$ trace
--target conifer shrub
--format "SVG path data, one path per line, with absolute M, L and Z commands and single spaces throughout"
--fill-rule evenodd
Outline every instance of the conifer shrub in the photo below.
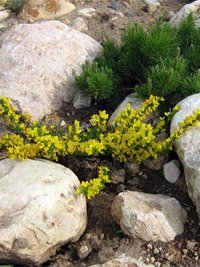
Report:
M 6 3 L 6 7 L 13 11 L 14 13 L 18 14 L 23 5 L 25 4 L 26 0 L 8 0 Z
M 166 99 L 166 105 L 171 107 L 184 97 L 194 93 L 200 92 L 198 87 L 200 75 L 197 73 L 200 66 L 200 28 L 196 26 L 195 18 L 190 14 L 181 22 L 179 26 L 174 27 L 165 22 L 159 22 L 145 30 L 140 25 L 136 24 L 130 25 L 125 31 L 122 37 L 121 44 L 117 45 L 112 41 L 108 40 L 103 43 L 103 50 L 101 55 L 95 60 L 94 64 L 88 65 L 86 69 L 84 64 L 82 75 L 76 78 L 78 88 L 86 93 L 89 93 L 98 99 L 97 94 L 100 96 L 99 99 L 104 99 L 120 97 L 121 93 L 116 93 L 123 88 L 133 87 L 133 90 L 137 92 L 140 97 L 147 98 L 152 94 L 162 96 Z M 101 76 L 101 83 L 92 83 L 92 91 L 89 87 L 89 83 L 79 83 L 79 77 L 83 77 L 87 81 L 88 76 L 90 80 L 97 77 L 102 69 L 105 73 L 105 67 L 107 74 Z M 96 63 L 98 67 L 98 72 L 95 68 Z M 189 86 L 193 81 L 195 85 Z M 101 90 L 105 93 L 101 94 Z M 101 85 L 105 83 L 105 86 Z
M 98 62 L 90 63 L 87 60 L 82 67 L 83 71 L 80 76 L 76 76 L 76 82 L 77 88 L 78 88 L 85 94 L 92 96 L 96 100 L 108 99 L 114 95 L 114 93 L 116 86 L 117 81 L 116 80 L 113 73 L 112 69 L 107 67 L 108 66 L 99 66 Z

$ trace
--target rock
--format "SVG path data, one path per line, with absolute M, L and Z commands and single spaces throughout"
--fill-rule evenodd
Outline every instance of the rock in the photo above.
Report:
M 200 149 L 199 151 L 200 143 L 200 124 L 197 128 L 193 128 L 189 131 L 188 131 L 177 140 L 175 145 L 175 149 L 178 155 L 182 165 L 184 169 L 188 193 L 194 204 L 200 217 Z M 193 113 L 193 111 L 200 107 L 200 94 L 195 94 L 190 96 L 189 96 L 181 101 L 178 105 L 180 106 L 180 110 L 176 113 L 171 122 L 171 127 L 170 131 L 172 132 L 178 127 L 178 123 L 184 120 L 185 118 Z
M 125 108 L 126 108 L 127 104 L 131 104 L 129 105 L 134 109 L 139 109 L 144 101 L 140 98 L 134 93 L 132 93 L 123 100 L 123 101 L 112 114 L 109 119 L 109 122 L 112 123 L 119 113 Z M 157 115 L 155 111 L 154 113 L 152 113 L 148 114 L 147 118 L 146 118 L 145 122 L 150 123 Z
M 24 265 L 39 265 L 48 260 L 50 256 L 54 255 L 57 249 L 61 246 L 71 242 L 76 242 L 85 230 L 87 221 L 86 200 L 82 195 L 74 196 L 74 188 L 80 184 L 78 179 L 74 173 L 69 169 L 59 164 L 44 160 L 35 160 L 13 161 L 6 159 L 0 162 L 0 257 L 0 263 L 8 261 L 14 263 L 18 263 Z
M 90 18 L 96 14 L 96 10 L 93 8 L 86 8 L 82 9 L 78 11 L 78 15 L 86 17 L 86 18 Z
M 160 156 L 159 158 L 152 160 L 146 160 L 143 162 L 144 166 L 146 166 L 148 169 L 153 170 L 162 170 L 164 165 L 165 165 L 167 160 L 165 156 Z
M 136 93 L 135 95 L 134 93 L 130 95 L 125 98 L 123 102 L 119 105 L 115 111 L 114 111 L 109 119 L 109 122 L 113 122 L 115 118 L 120 112 L 122 110 L 126 107 L 128 103 L 130 104 L 132 108 L 137 109 L 139 109 L 141 106 L 143 102 L 143 100 L 139 98 L 136 97 Z
M 4 9 L 5 7 L 5 3 L 6 5 L 7 0 L 0 0 L 0 10 Z
M 116 223 L 118 223 L 125 234 L 133 238 L 139 238 L 148 241 L 152 240 L 154 242 L 159 241 L 166 242 L 174 240 L 175 236 L 183 233 L 184 228 L 184 224 L 186 221 L 186 212 L 175 198 L 157 194 L 157 195 L 141 193 L 142 192 L 134 192 L 128 191 L 119 194 L 115 199 L 112 205 L 111 211 Z
M 120 2 L 113 2 L 109 3 L 107 7 L 115 10 L 119 10 L 121 7 L 121 6 Z
M 89 31 L 88 30 L 88 28 L 83 18 L 79 17 L 78 17 L 72 22 L 71 27 L 74 28 L 76 30 L 83 32 Z
M 144 0 L 144 3 L 145 1 L 147 11 L 151 13 L 154 13 L 160 5 L 159 1 L 155 0 Z
M 180 164 L 178 160 L 173 160 L 169 162 L 164 165 L 163 171 L 163 175 L 166 180 L 171 183 L 175 183 L 178 179 L 181 173 L 180 168 Z
M 11 13 L 10 10 L 4 10 L 0 11 L 0 21 L 10 17 Z
M 153 170 L 162 170 L 164 166 L 167 162 L 169 157 L 169 153 L 166 152 L 165 155 L 163 155 L 159 157 L 156 159 L 150 160 L 148 159 L 143 162 L 144 166 L 146 166 L 148 169 Z M 158 141 L 162 141 L 166 139 L 167 137 L 168 139 L 168 134 L 164 132 L 165 133 L 161 133 L 157 135 L 156 139 L 157 143 Z M 157 119 L 155 119 L 156 123 L 155 124 L 159 123 L 158 122 Z
M 90 266 L 93 267 L 153 267 L 153 265 L 149 264 L 147 265 L 142 262 L 141 259 L 137 260 L 134 258 L 126 256 L 126 254 L 123 254 L 118 258 L 113 259 L 103 264 L 98 264 Z
M 174 26 L 178 25 L 185 17 L 191 13 L 197 14 L 197 10 L 198 12 L 200 8 L 200 0 L 196 0 L 198 1 L 192 1 L 194 2 L 184 5 L 170 20 L 170 24 Z
M 87 108 L 90 107 L 92 99 L 91 96 L 87 96 L 79 92 L 78 91 L 75 95 L 73 102 L 73 107 L 77 109 Z
M 140 165 L 136 162 L 128 162 L 126 163 L 125 164 L 125 168 L 128 174 L 132 176 L 136 176 L 134 175 L 140 172 Z
M 40 119 L 44 116 L 61 108 L 63 101 L 69 103 L 73 98 L 75 93 L 74 84 L 74 75 L 81 73 L 81 66 L 86 59 L 90 61 L 94 59 L 99 53 L 102 46 L 90 37 L 73 29 L 58 21 L 44 21 L 40 23 L 28 24 L 20 24 L 13 27 L 0 36 L 0 95 L 10 97 L 23 112 L 28 112 L 32 115 L 34 119 Z
M 111 183 L 116 184 L 121 183 L 123 184 L 125 180 L 126 172 L 124 169 L 116 169 L 118 170 L 111 171 L 110 176 Z
M 77 245 L 77 254 L 79 258 L 83 260 L 84 259 L 91 253 L 92 249 L 92 248 L 88 242 L 82 242 L 81 245 L 80 243 L 78 247 Z
M 54 19 L 64 15 L 66 15 L 72 12 L 75 8 L 73 4 L 66 0 L 28 0 L 23 6 L 21 10 L 20 9 L 19 17 L 23 19 L 35 20 L 44 19 Z

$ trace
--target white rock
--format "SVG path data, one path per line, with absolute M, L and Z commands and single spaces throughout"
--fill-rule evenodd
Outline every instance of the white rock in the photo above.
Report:
M 83 16 L 89 18 L 90 18 L 96 14 L 96 10 L 93 8 L 86 8 L 82 9 L 78 11 L 78 15 Z
M 75 92 L 74 87 L 74 75 L 81 73 L 81 66 L 85 60 L 93 60 L 99 53 L 101 49 L 101 45 L 90 37 L 73 29 L 58 21 L 44 21 L 40 23 L 30 24 L 21 24 L 13 27 L 0 36 L 0 95 L 12 98 L 23 112 L 28 112 L 32 115 L 34 119 L 40 119 L 45 115 L 57 110 L 62 106 L 63 101 L 68 102 L 72 101 Z
M 159 1 L 155 0 L 144 0 L 144 2 L 145 2 L 147 7 L 147 11 L 151 13 L 155 12 L 160 5 Z
M 88 30 L 87 24 L 85 22 L 83 18 L 79 17 L 78 17 L 72 22 L 71 27 L 74 28 L 76 30 L 83 32 L 87 32 Z
M 23 19 L 35 20 L 44 19 L 54 19 L 64 15 L 66 15 L 72 12 L 75 8 L 74 4 L 66 0 L 50 0 L 46 1 L 42 0 L 27 0 L 20 11 L 19 17 Z
M 163 170 L 163 175 L 166 180 L 171 183 L 175 183 L 178 179 L 181 173 L 180 168 L 180 164 L 178 160 L 173 160 L 169 162 L 164 165 Z
M 144 264 L 141 259 L 137 260 L 134 258 L 127 256 L 125 255 L 127 254 L 123 254 L 118 258 L 116 258 L 109 261 L 103 264 L 98 264 L 90 266 L 93 267 L 153 267 L 153 265 L 149 264 Z
M 193 128 L 180 137 L 176 142 L 175 148 L 184 169 L 186 182 L 188 191 L 188 193 L 194 204 L 200 217 L 200 148 L 200 124 L 197 128 Z M 193 111 L 200 107 L 200 94 L 195 94 L 190 96 L 189 96 L 183 100 L 178 104 L 181 108 L 175 115 L 172 120 L 171 125 L 171 132 L 173 132 L 175 128 L 178 128 L 178 123 L 184 120 L 185 118 L 193 113 Z
M 198 1 L 192 1 L 194 2 L 185 5 L 170 19 L 170 23 L 175 26 L 176 25 L 178 25 L 185 17 L 191 13 L 197 13 L 198 10 L 199 12 L 200 6 L 200 0 L 196 0 Z
M 11 13 L 10 10 L 4 10 L 0 11 L 0 21 L 10 17 Z
M 130 104 L 132 108 L 137 109 L 139 109 L 141 106 L 143 102 L 144 101 L 140 98 L 136 97 L 136 93 L 135 95 L 134 93 L 126 97 L 123 101 L 112 114 L 110 118 L 109 117 L 109 122 L 113 122 L 115 118 L 120 112 L 121 111 L 125 108 L 126 108 L 127 104 Z
M 167 197 L 169 196 L 159 195 L 147 194 L 139 192 L 135 192 L 128 191 L 119 194 L 115 199 L 112 205 L 112 214 L 115 220 L 120 226 L 123 232 L 129 236 L 133 238 L 139 238 L 147 241 L 151 240 L 155 242 L 159 240 L 165 242 L 169 241 L 174 240 L 175 236 L 183 233 L 184 228 L 184 224 L 186 220 L 186 212 L 175 198 Z
M 79 92 L 78 91 L 75 95 L 73 102 L 73 107 L 77 109 L 87 108 L 90 107 L 92 99 L 91 96 L 87 96 Z
M 44 160 L 36 160 L 14 161 L 7 159 L 0 162 L 0 262 L 8 260 L 13 263 L 20 263 L 23 265 L 30 264 L 39 265 L 43 262 L 49 259 L 50 256 L 55 254 L 56 250 L 61 246 L 69 242 L 76 242 L 84 232 L 86 227 L 87 216 L 86 207 L 86 200 L 82 195 L 74 196 L 74 187 L 79 186 L 79 181 L 75 174 L 70 170 L 59 164 Z
M 0 10 L 3 10 L 5 7 L 5 3 L 6 5 L 7 0 L 0 0 Z

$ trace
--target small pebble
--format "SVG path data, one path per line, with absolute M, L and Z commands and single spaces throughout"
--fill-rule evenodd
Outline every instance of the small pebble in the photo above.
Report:
M 154 249 L 154 254 L 159 254 L 159 249 L 157 248 Z
M 152 248 L 153 248 L 151 244 L 149 243 L 147 246 L 148 249 L 152 250 Z
M 151 263 L 153 263 L 157 260 L 153 257 L 151 257 L 150 260 Z
M 188 250 L 187 249 L 183 249 L 183 252 L 186 256 L 188 252 Z
M 119 10 L 121 8 L 121 4 L 118 2 L 111 2 L 110 5 L 109 3 L 107 7 L 115 10 Z

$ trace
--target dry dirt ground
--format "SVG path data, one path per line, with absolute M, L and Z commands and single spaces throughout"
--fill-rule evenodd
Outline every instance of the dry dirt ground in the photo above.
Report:
M 116 185 L 109 184 L 101 194 L 94 199 L 88 202 L 88 224 L 86 232 L 76 244 L 69 244 L 58 251 L 56 255 L 49 260 L 44 266 L 64 267 L 65 266 L 89 266 L 93 264 L 102 263 L 119 256 L 124 253 L 131 257 L 142 258 L 144 262 L 151 263 L 155 266 L 197 267 L 200 266 L 200 229 L 195 209 L 187 194 L 183 174 L 174 186 L 165 181 L 161 171 L 151 171 L 142 166 L 140 172 L 132 178 L 126 172 L 125 183 Z M 155 243 L 138 240 L 132 240 L 125 236 L 117 225 L 113 221 L 110 210 L 113 199 L 120 192 L 126 190 L 134 190 L 149 193 L 162 193 L 177 198 L 188 213 L 188 220 L 185 227 L 185 231 L 183 235 L 177 237 L 175 241 L 167 243 L 159 242 Z M 76 6 L 76 10 L 66 17 L 59 20 L 66 22 L 68 18 L 71 21 L 77 17 L 78 10 L 87 7 L 92 7 L 96 9 L 96 15 L 90 18 L 86 19 L 88 30 L 86 33 L 101 43 L 103 38 L 106 35 L 119 41 L 121 36 L 128 23 L 137 22 L 147 27 L 164 16 L 167 18 L 169 11 L 177 12 L 183 5 L 193 1 L 175 0 L 164 0 L 160 1 L 161 5 L 157 12 L 152 14 L 146 11 L 145 6 L 142 0 L 133 0 L 111 1 L 119 4 L 120 9 L 116 10 L 107 7 L 112 2 L 108 0 L 74 0 L 72 1 Z M 59 112 L 53 114 L 45 120 L 49 122 L 60 122 L 64 119 L 69 124 L 76 118 L 86 122 L 91 114 L 97 111 L 99 107 L 93 105 L 90 110 L 74 110 L 71 106 L 67 106 Z M 82 180 L 94 177 L 98 159 L 94 159 L 83 160 L 71 160 L 62 163 L 70 167 Z M 80 259 L 78 255 L 79 248 L 84 241 L 89 237 L 94 239 L 91 251 L 87 257 Z M 14 14 L 9 20 L 9 26 L 20 22 Z M 111 167 L 117 169 L 124 167 L 110 162 Z M 177 156 L 173 154 L 169 156 L 172 159 Z M 7 29 L 1 29 L 0 33 L 5 31 Z

